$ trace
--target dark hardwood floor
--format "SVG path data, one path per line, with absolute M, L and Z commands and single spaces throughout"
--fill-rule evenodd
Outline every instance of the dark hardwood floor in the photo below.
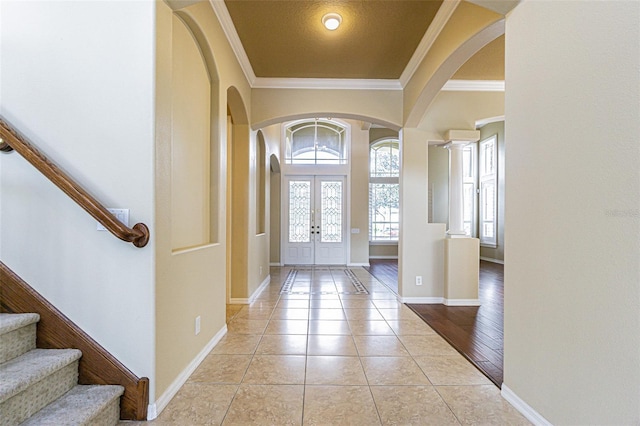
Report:
M 364 268 L 371 274 L 397 294 L 398 292 L 398 261 L 395 259 L 369 259 L 370 266 Z
M 452 307 L 436 304 L 411 304 L 407 305 L 438 333 L 488 377 L 493 382 L 500 388 L 503 380 L 503 343 L 504 321 L 503 265 L 481 261 L 479 276 L 479 297 L 482 305 L 478 307 Z M 397 292 L 397 260 L 375 260 L 371 259 L 370 273 Z M 395 267 L 395 283 L 391 281 Z

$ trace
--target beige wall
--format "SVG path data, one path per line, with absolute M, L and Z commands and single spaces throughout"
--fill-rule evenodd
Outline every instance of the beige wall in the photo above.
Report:
M 369 260 L 369 248 L 368 227 L 369 215 L 368 211 L 369 177 L 369 132 L 363 129 L 355 122 L 351 122 L 351 161 L 350 181 L 351 229 L 359 229 L 359 234 L 354 234 L 347 231 L 350 238 L 351 254 L 349 263 L 354 264 L 368 264 Z
M 1 93 L 0 114 L 107 207 L 130 209 L 130 225 L 140 222 L 147 224 L 151 232 L 150 244 L 142 249 L 123 242 L 109 233 L 96 231 L 96 221 L 52 184 L 16 153 L 0 155 L 0 259 L 137 375 L 155 379 L 154 362 L 155 307 L 154 302 L 154 250 L 156 225 L 154 217 L 154 7 L 152 2 L 4 2 L 0 3 L 0 87 Z
M 205 2 L 192 5 L 175 12 L 186 24 L 193 36 L 192 42 L 198 45 L 207 68 L 212 88 L 211 116 L 212 142 L 210 146 L 215 160 L 211 162 L 212 204 L 218 220 L 211 223 L 217 233 L 217 242 L 188 250 L 172 250 L 172 173 L 171 153 L 172 139 L 171 117 L 173 93 L 172 72 L 174 58 L 171 53 L 174 40 L 172 11 L 164 2 L 158 2 L 156 22 L 156 206 L 156 218 L 157 222 L 155 312 L 156 323 L 155 358 L 156 379 L 151 385 L 155 395 L 150 402 L 157 402 L 159 410 L 163 408 L 186 370 L 193 367 L 193 362 L 206 347 L 225 330 L 225 304 L 227 296 L 226 271 L 226 191 L 218 191 L 214 189 L 227 187 L 227 89 L 232 86 L 234 101 L 239 99 L 246 105 L 250 103 L 250 89 L 210 5 Z M 246 143 L 246 150 L 255 149 L 255 134 L 250 134 L 247 124 L 235 130 Z M 201 317 L 201 332 L 197 335 L 193 332 L 197 315 Z M 242 191 L 255 195 L 255 184 L 247 184 Z M 184 108 L 193 108 L 192 114 L 200 114 L 203 107 L 191 104 Z M 255 218 L 255 211 L 247 211 L 247 217 Z M 257 262 L 260 256 L 252 255 L 250 262 Z M 246 179 L 255 181 L 255 175 L 246 174 Z M 247 264 L 245 271 L 258 268 Z M 247 238 L 245 248 L 251 243 Z M 263 257 L 269 252 L 265 247 Z
M 387 127 L 400 129 L 402 120 L 402 90 L 326 90 L 304 89 L 252 89 L 252 127 L 255 129 L 280 122 L 304 118 L 311 118 L 330 115 L 330 117 L 358 120 L 372 121 Z
M 640 115 L 640 2 L 548 2 L 526 1 L 515 8 L 507 20 L 506 55 L 506 136 L 510 142 L 506 154 L 505 295 L 504 384 L 518 397 L 552 424 L 638 424 L 640 420 L 640 285 L 640 129 L 637 122 Z
M 211 100 L 212 90 L 208 71 L 200 50 L 191 33 L 182 21 L 174 15 L 172 25 L 172 62 L 171 85 L 172 89 L 171 142 L 171 182 L 172 246 L 174 250 L 203 245 L 211 242 L 210 228 L 211 224 L 210 200 L 211 196 L 210 180 L 211 168 Z M 213 141 L 216 149 L 218 144 Z
M 417 129 L 403 129 L 400 136 L 401 144 L 400 210 L 401 214 L 399 248 L 399 279 L 398 286 L 399 294 L 404 298 L 420 298 L 443 297 L 444 285 L 444 245 L 445 229 L 443 224 L 428 224 L 427 204 L 428 184 L 428 152 L 427 133 Z M 423 276 L 423 286 L 415 286 L 415 276 Z
M 429 158 L 428 163 L 428 176 L 429 188 L 431 192 L 431 203 L 429 207 L 430 223 L 445 223 L 448 230 L 448 223 L 449 203 L 448 199 L 449 169 L 449 151 L 443 147 L 437 146 L 429 146 L 428 151 Z

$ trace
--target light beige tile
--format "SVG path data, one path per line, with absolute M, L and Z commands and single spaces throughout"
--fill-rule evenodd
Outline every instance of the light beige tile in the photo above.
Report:
M 346 316 L 348 320 L 383 320 L 383 318 L 380 314 L 377 309 L 373 308 L 374 309 L 365 309 L 345 308 L 344 311 Z
M 358 354 L 352 336 L 334 335 L 309 335 L 308 340 L 308 355 L 316 355 L 357 356 Z
M 309 299 L 280 299 L 275 307 L 278 309 L 292 308 L 297 309 L 309 309 Z
M 333 335 L 350 335 L 351 331 L 347 322 L 342 320 L 309 320 L 309 334 L 312 335 L 318 334 Z
M 300 425 L 302 421 L 302 415 L 304 386 L 298 385 L 250 385 L 242 384 L 239 389 L 224 420 L 223 425 Z
M 306 377 L 305 384 L 324 385 L 367 385 L 367 381 L 359 358 L 348 356 L 307 356 Z
M 207 356 L 205 359 L 190 377 L 187 382 L 212 383 L 224 383 L 237 384 L 241 383 L 243 377 L 251 360 L 252 355 L 217 355 L 213 354 Z
M 400 341 L 396 336 L 353 336 L 360 356 L 409 356 L 409 354 Z
M 246 307 L 246 306 L 238 312 L 235 319 L 240 319 L 263 320 L 268 320 L 272 314 L 273 308 L 271 307 Z
M 305 368 L 305 356 L 281 355 L 255 355 L 252 360 L 243 379 L 243 383 L 252 384 L 304 384 Z
M 309 315 L 309 319 L 314 320 L 346 320 L 344 313 L 342 309 L 319 309 L 311 308 Z
M 404 306 L 402 303 L 396 300 L 392 300 L 386 299 L 381 300 L 377 299 L 379 300 L 373 300 L 373 304 L 374 304 L 376 308 L 383 309 L 398 309 Z
M 463 357 L 459 355 L 455 357 L 444 356 L 421 356 L 415 357 L 415 360 L 423 371 L 434 385 L 490 385 L 492 384 L 479 370 Z
M 321 308 L 324 309 L 342 309 L 343 306 L 341 302 L 338 298 L 332 299 L 312 298 L 310 302 L 310 308 L 315 309 Z
M 398 309 L 379 309 L 380 313 L 385 320 L 400 320 L 398 319 L 407 320 L 414 320 L 419 318 L 415 313 L 408 308 L 402 307 Z
M 377 425 L 381 424 L 369 387 L 365 386 L 317 386 L 309 385 L 305 388 L 303 425 Z
M 369 300 L 363 300 L 345 299 L 342 303 L 344 308 L 357 309 L 374 309 L 375 307 L 371 301 Z
M 501 397 L 499 389 L 493 385 L 487 385 L 483 386 L 436 386 L 435 388 L 460 422 L 464 424 L 509 425 L 529 425 L 530 423 L 505 400 Z
M 152 424 L 163 426 L 168 425 L 175 426 L 188 424 L 193 426 L 208 425 L 220 425 L 236 393 L 238 385 L 218 385 L 198 383 L 187 383 L 180 390 L 163 411 L 158 418 L 153 421 Z
M 393 331 L 385 321 L 381 321 L 373 320 L 375 321 L 365 320 L 349 320 L 349 324 L 351 331 L 353 335 L 389 335 L 393 336 L 395 334 Z
M 282 319 L 303 320 L 307 320 L 309 315 L 309 309 L 291 308 L 276 308 L 273 312 L 271 319 Z
M 237 318 L 228 323 L 228 333 L 241 334 L 262 334 L 267 326 L 268 320 L 251 320 L 245 319 Z
M 308 322 L 307 320 L 270 320 L 265 331 L 265 334 L 307 334 Z
M 410 357 L 392 357 L 387 356 L 383 357 L 365 357 L 361 358 L 367 379 L 370 385 L 429 385 L 431 384 L 416 362 Z
M 260 340 L 261 336 L 257 335 L 227 334 L 218 343 L 211 352 L 211 354 L 252 354 L 255 350 Z
M 307 335 L 264 335 L 261 340 L 256 350 L 255 354 L 266 355 L 305 355 L 307 348 Z
M 380 416 L 384 425 L 460 425 L 449 408 L 432 386 L 372 386 L 371 390 Z
M 398 336 L 406 348 L 412 356 L 450 356 L 454 357 L 458 355 L 458 352 L 442 338 L 438 335 L 412 336 L 413 335 L 405 336 Z
M 380 291 L 374 291 L 370 293 L 370 298 L 373 300 L 397 300 L 397 296 L 393 293 L 389 291 L 384 292 L 384 291 L 378 292 Z
M 419 319 L 414 319 L 412 320 L 387 320 L 387 322 L 396 334 L 401 335 L 436 335 L 435 331 L 426 323 Z

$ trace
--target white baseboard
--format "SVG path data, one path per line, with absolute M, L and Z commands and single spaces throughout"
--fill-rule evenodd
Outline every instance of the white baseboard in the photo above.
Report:
M 249 298 L 230 298 L 229 304 L 252 304 L 255 300 L 269 284 L 271 279 L 269 274 L 265 279 Z
M 371 265 L 367 262 L 363 262 L 365 263 L 348 263 L 347 266 L 350 267 L 368 267 Z
M 278 262 L 271 262 L 269 265 L 272 267 L 278 267 L 282 266 L 282 264 Z
M 541 415 L 524 401 L 515 394 L 508 386 L 503 383 L 501 389 L 501 393 L 502 397 L 521 413 L 521 414 L 535 425 L 538 426 L 552 426 L 552 424 Z
M 148 406 L 147 420 L 152 420 L 158 417 L 171 400 L 186 382 L 190 376 L 227 332 L 227 325 L 225 324 L 218 332 L 191 362 L 178 376 L 158 399 L 152 404 Z
M 386 259 L 397 260 L 398 258 L 398 256 L 369 256 L 370 259 Z
M 480 256 L 479 259 L 482 260 L 490 262 L 504 265 L 504 260 L 502 260 L 491 258 Z
M 481 304 L 480 300 L 478 299 L 446 299 L 446 297 L 443 301 L 444 305 L 449 306 L 480 306 Z
M 415 304 L 443 304 L 444 302 L 444 298 L 440 297 L 402 297 L 401 299 L 402 303 Z

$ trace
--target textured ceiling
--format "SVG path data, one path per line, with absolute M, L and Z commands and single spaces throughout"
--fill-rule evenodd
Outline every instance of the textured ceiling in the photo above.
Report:
M 504 73 L 505 61 L 505 36 L 503 35 L 487 45 L 479 51 L 464 64 L 454 75 L 451 79 L 470 80 L 504 80 L 505 72 Z
M 225 3 L 256 77 L 287 78 L 344 78 L 367 79 L 398 79 L 409 61 L 441 4 L 442 0 L 392 0 L 329 1 L 295 0 L 284 1 L 274 0 L 226 0 Z M 336 31 L 327 31 L 320 20 L 327 12 L 336 12 L 342 16 L 342 24 Z

